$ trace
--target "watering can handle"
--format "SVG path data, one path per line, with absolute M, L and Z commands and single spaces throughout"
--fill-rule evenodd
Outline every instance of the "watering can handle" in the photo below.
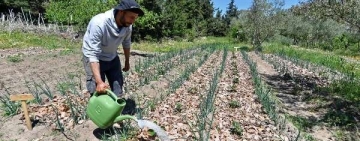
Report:
M 106 93 L 115 99 L 119 99 L 118 98 L 110 89 L 106 89 Z M 96 96 L 98 96 L 98 94 L 96 90 L 94 94 Z

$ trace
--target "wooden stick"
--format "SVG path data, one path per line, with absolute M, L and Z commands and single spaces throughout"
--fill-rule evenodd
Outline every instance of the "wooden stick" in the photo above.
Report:
M 22 110 L 23 110 L 26 122 L 26 125 L 29 130 L 32 130 L 32 127 L 31 122 L 29 116 L 28 110 L 26 102 L 27 100 L 31 100 L 34 99 L 33 95 L 29 94 L 22 94 L 18 95 L 10 95 L 10 100 L 13 101 L 21 101 L 22 106 Z
M 32 127 L 28 112 L 27 105 L 25 100 L 22 100 L 21 103 L 22 103 L 22 107 L 25 117 L 27 128 L 30 130 L 32 130 Z

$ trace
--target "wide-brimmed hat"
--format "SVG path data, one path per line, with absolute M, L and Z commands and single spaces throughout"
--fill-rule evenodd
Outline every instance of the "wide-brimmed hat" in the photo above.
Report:
M 139 4 L 136 1 L 132 0 L 121 0 L 121 1 L 115 8 L 115 9 L 120 10 L 130 11 L 136 13 L 140 16 L 143 16 L 144 14 L 143 10 L 141 9 Z

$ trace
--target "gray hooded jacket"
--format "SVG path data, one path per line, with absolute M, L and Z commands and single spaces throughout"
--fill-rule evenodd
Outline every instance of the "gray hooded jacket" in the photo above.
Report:
M 132 26 L 126 27 L 122 27 L 122 29 L 119 29 L 116 24 L 114 14 L 114 9 L 111 9 L 103 13 L 98 14 L 91 19 L 87 27 L 87 29 L 83 38 L 83 42 L 82 49 L 84 56 L 88 57 L 90 62 L 99 62 L 99 60 L 106 61 L 110 61 L 116 57 L 118 48 L 122 44 L 123 48 L 130 48 L 131 40 Z

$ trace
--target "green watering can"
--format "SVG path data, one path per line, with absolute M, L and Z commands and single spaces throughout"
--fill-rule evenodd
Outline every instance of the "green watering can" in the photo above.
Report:
M 94 94 L 90 99 L 87 106 L 86 111 L 87 115 L 93 123 L 97 125 L 100 129 L 105 129 L 111 126 L 115 123 L 121 121 L 121 120 L 130 119 L 136 120 L 137 119 L 133 116 L 129 115 L 120 115 L 122 112 L 127 102 L 123 99 L 119 99 L 111 90 L 107 89 L 106 90 L 107 94 L 103 94 L 99 95 L 96 91 Z

